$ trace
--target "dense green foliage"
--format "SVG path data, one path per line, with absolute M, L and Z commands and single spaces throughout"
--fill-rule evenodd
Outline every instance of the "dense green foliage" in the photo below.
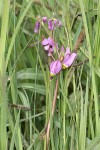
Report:
M 0 150 L 67 150 L 100 150 L 100 105 L 100 64 L 100 0 L 25 0 L 1 0 L 0 3 L 0 72 Z M 83 29 L 85 32 L 85 37 L 77 51 L 78 54 L 73 66 L 63 71 L 59 75 L 55 76 L 50 82 L 50 75 L 48 65 L 48 57 L 40 43 L 41 43 L 43 37 L 47 37 L 51 34 L 46 27 L 40 29 L 39 35 L 34 33 L 34 26 L 37 20 L 37 16 L 41 17 L 46 16 L 49 18 L 55 17 L 62 21 L 63 27 L 55 31 L 55 39 L 59 44 L 59 46 L 64 45 L 65 47 L 69 46 L 73 50 L 80 34 Z M 58 82 L 58 91 L 53 116 L 52 113 L 52 105 L 54 98 L 56 83 L 56 79 Z M 50 120 L 50 135 L 48 145 L 46 140 L 47 130 L 47 125 Z M 85 62 L 78 65 L 81 62 Z

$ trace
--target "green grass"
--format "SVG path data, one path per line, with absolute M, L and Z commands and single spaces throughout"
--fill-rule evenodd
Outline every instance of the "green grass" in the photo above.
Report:
M 100 26 L 100 0 L 65 0 L 53 1 L 43 0 L 39 1 L 35 0 L 14 0 L 9 2 L 9 0 L 1 0 L 0 3 L 0 76 L 0 150 L 73 150 L 100 150 L 100 93 L 100 32 L 99 30 Z M 41 43 L 43 37 L 47 37 L 51 35 L 50 31 L 45 27 L 41 27 L 39 34 L 34 34 L 34 26 L 37 20 L 37 16 L 41 17 L 46 16 L 49 18 L 55 17 L 62 21 L 63 26 L 60 30 L 58 27 L 54 34 L 55 40 L 59 45 L 69 46 L 72 51 L 83 28 L 85 32 L 85 36 L 84 40 L 79 47 L 77 52 L 78 54 L 76 59 L 72 67 L 62 71 L 50 81 L 50 75 L 48 65 L 48 57 L 40 43 Z M 79 66 L 77 64 L 85 60 L 89 59 Z M 55 86 L 57 86 L 58 91 L 56 96 Z M 50 130 L 48 130 L 48 123 L 50 120 Z M 54 103 L 54 111 L 52 113 L 52 107 Z M 49 138 L 47 138 L 47 133 L 50 132 Z M 58 79 L 58 87 L 56 82 Z M 55 105 L 54 100 L 56 101 Z

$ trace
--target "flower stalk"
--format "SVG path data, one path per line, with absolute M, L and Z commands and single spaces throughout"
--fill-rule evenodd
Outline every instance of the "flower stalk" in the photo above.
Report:
M 62 26 L 62 22 L 60 20 L 53 18 L 49 19 L 46 17 L 41 17 L 43 18 L 38 18 L 40 19 L 36 22 L 34 30 L 35 33 L 38 33 L 41 27 L 46 25 L 51 32 L 51 37 L 45 38 L 43 38 L 41 44 L 43 47 L 45 51 L 48 55 L 48 56 L 51 60 L 51 63 L 49 64 L 50 78 L 50 79 L 54 78 L 52 77 L 58 74 L 65 69 L 70 67 L 73 63 L 76 58 L 77 54 L 76 49 L 77 49 L 77 45 L 79 45 L 78 43 L 75 47 L 75 51 L 73 52 L 71 52 L 69 47 L 68 47 L 65 49 L 63 45 L 59 49 L 58 43 L 55 42 L 54 31 L 55 33 L 56 28 L 60 28 L 60 30 Z M 46 130 L 46 150 L 48 150 L 49 146 L 50 132 L 51 125 L 51 121 L 53 120 L 54 113 L 56 105 L 57 98 L 58 86 L 58 79 L 57 77 L 56 83 L 56 87 L 54 93 L 53 101 L 52 106 L 52 113 L 47 125 Z
M 56 87 L 55 88 L 53 101 L 52 108 L 52 114 L 51 119 L 50 118 L 47 125 L 46 136 L 46 150 L 48 150 L 49 143 L 50 131 L 51 124 L 51 120 L 52 118 L 53 119 L 55 108 L 57 99 L 58 85 L 58 79 L 57 77 L 56 83 Z

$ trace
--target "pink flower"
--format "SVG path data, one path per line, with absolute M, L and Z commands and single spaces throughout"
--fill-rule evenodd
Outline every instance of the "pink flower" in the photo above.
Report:
M 42 19 L 36 22 L 35 25 L 34 32 L 37 33 L 39 32 L 40 26 L 42 22 L 45 23 L 47 22 L 47 17 L 42 17 Z
M 58 21 L 58 27 L 61 27 L 62 25 L 62 23 L 59 19 Z
M 57 74 L 61 71 L 62 67 L 62 65 L 60 61 L 58 60 L 51 62 L 50 67 L 50 72 L 51 76 L 53 76 Z
M 48 22 L 48 28 L 51 30 L 55 30 L 55 28 L 56 26 L 61 27 L 62 25 L 61 21 L 60 21 L 57 19 L 49 19 Z
M 45 24 L 47 21 L 47 17 L 42 17 L 42 20 Z
M 49 57 L 54 50 L 54 44 L 55 46 L 53 39 L 49 37 L 50 38 L 46 38 L 42 41 L 41 45 L 42 44 L 46 52 L 47 50 L 48 54 Z
M 48 22 L 48 29 L 53 31 L 55 28 L 54 29 L 54 24 L 52 19 L 51 18 Z
M 74 53 L 70 53 L 70 48 L 68 47 L 67 46 L 66 50 L 63 62 L 62 61 L 63 67 L 63 69 L 70 67 L 75 59 L 77 55 L 74 51 Z
M 68 46 L 66 49 L 66 52 L 65 52 L 63 61 L 58 60 L 51 62 L 50 67 L 50 72 L 51 76 L 53 76 L 57 74 L 63 69 L 70 67 L 74 61 L 77 55 L 74 51 L 74 53 L 70 53 L 70 49 Z M 62 45 L 61 51 L 62 49 L 62 53 L 64 51 L 64 47 Z
M 52 19 L 47 20 L 49 19 L 45 16 L 41 18 L 38 18 L 38 20 L 35 25 L 34 32 L 37 33 L 39 32 L 40 26 L 45 24 L 46 23 L 47 24 L 48 22 L 48 29 L 53 31 L 53 29 L 54 31 L 57 26 L 60 27 L 62 26 L 62 24 L 60 20 L 54 18 Z
M 38 32 L 40 28 L 40 22 L 38 22 L 40 21 L 36 22 L 34 30 L 35 33 L 39 33 Z

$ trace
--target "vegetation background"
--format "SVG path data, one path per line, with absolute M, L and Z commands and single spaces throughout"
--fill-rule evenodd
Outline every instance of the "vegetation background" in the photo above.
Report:
M 100 96 L 100 0 L 25 0 L 0 0 L 0 73 L 0 150 L 66 150 L 99 150 L 100 148 Z M 65 70 L 55 77 L 50 82 L 50 77 L 47 60 L 48 61 L 47 55 L 44 52 L 43 48 L 40 43 L 43 36 L 47 37 L 48 35 L 47 28 L 42 28 L 38 35 L 34 33 L 34 26 L 37 20 L 37 16 L 41 17 L 46 16 L 50 18 L 54 17 L 62 21 L 63 25 L 62 29 L 55 31 L 55 38 L 59 45 L 69 46 L 73 49 L 83 28 L 85 32 L 85 37 L 78 50 L 78 56 L 74 63 L 75 66 Z M 52 106 L 56 83 L 56 79 L 58 79 L 58 92 L 56 102 L 54 115 L 52 117 Z M 50 133 L 48 146 L 47 144 L 46 137 L 47 132 L 46 128 L 50 118 Z M 78 65 L 81 62 L 85 62 Z M 87 59 L 87 61 L 83 61 Z

